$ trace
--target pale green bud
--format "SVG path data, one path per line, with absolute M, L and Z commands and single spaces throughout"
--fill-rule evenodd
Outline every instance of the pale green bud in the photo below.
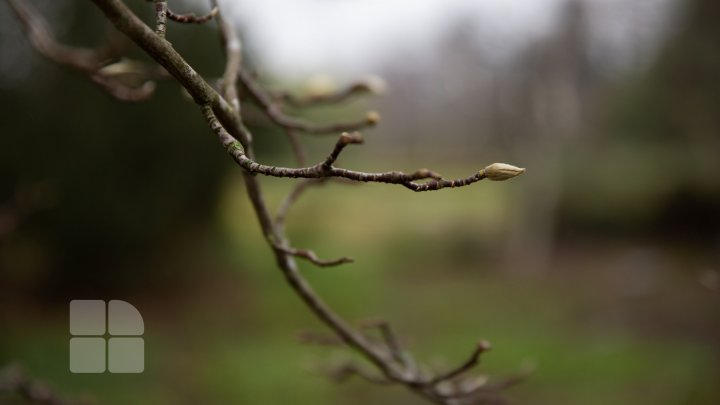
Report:
M 525 172 L 525 168 L 520 168 L 515 166 L 503 163 L 493 163 L 482 170 L 486 178 L 492 181 L 503 181 L 517 176 Z

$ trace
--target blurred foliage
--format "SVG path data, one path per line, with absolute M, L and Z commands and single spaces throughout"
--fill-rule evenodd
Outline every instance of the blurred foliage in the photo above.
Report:
M 7 201 L 24 188 L 41 186 L 47 201 L 46 208 L 31 214 L 18 230 L 1 243 L 0 266 L 18 276 L 51 270 L 50 274 L 36 274 L 37 280 L 51 285 L 54 291 L 70 288 L 105 288 L 123 286 L 125 281 L 143 273 L 148 280 L 161 275 L 153 270 L 147 258 L 168 254 L 167 244 L 190 232 L 203 232 L 212 216 L 223 174 L 231 165 L 213 142 L 195 107 L 171 81 L 160 83 L 158 91 L 148 103 L 124 104 L 109 98 L 83 77 L 45 60 L 35 60 L 30 78 L 20 85 L 4 90 L 0 102 L 4 118 L 0 124 L 0 201 Z M 173 39 L 200 70 L 212 76 L 222 70 L 222 58 L 217 43 L 214 32 L 208 28 L 174 27 Z M 80 21 L 59 39 L 69 44 L 97 46 L 105 27 L 96 9 L 83 2 L 67 3 L 72 11 L 71 21 Z M 149 8 L 143 3 L 142 14 L 149 15 Z M 28 249 L 36 259 L 27 261 Z M 31 47 L 26 41 L 16 46 Z M 133 56 L 141 57 L 141 52 L 133 51 Z
M 597 129 L 586 129 L 589 140 L 576 148 L 576 153 L 569 157 L 565 173 L 568 185 L 560 219 L 565 232 L 599 235 L 606 234 L 628 238 L 640 237 L 658 239 L 704 250 L 717 248 L 720 226 L 720 183 L 717 176 L 720 171 L 720 160 L 716 158 L 720 147 L 720 117 L 716 107 L 720 102 L 720 49 L 717 45 L 720 27 L 716 22 L 720 15 L 720 3 L 710 0 L 695 0 L 683 4 L 679 25 L 665 42 L 656 61 L 649 70 L 626 78 L 609 91 L 595 124 Z

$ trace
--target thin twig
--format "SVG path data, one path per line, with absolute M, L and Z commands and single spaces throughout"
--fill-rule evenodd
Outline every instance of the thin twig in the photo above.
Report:
M 155 5 L 156 17 L 156 34 L 162 38 L 166 37 L 168 11 L 167 0 L 154 0 Z
M 428 384 L 435 385 L 441 382 L 452 379 L 470 370 L 478 364 L 480 356 L 491 348 L 490 344 L 486 341 L 479 341 L 468 359 L 459 366 L 445 373 L 439 375 L 432 379 Z
M 343 382 L 353 376 L 357 376 L 370 383 L 381 385 L 388 385 L 395 384 L 395 382 L 381 376 L 374 375 L 372 372 L 354 363 L 349 362 L 333 368 L 327 372 L 334 381 Z
M 408 368 L 414 368 L 414 364 L 411 366 L 408 361 L 408 357 L 402 347 L 399 340 L 388 322 L 384 320 L 367 320 L 369 321 L 364 321 L 362 326 L 376 328 L 380 331 L 382 337 L 390 352 L 390 353 L 394 360 Z
M 307 166 L 307 160 L 305 151 L 300 141 L 299 137 L 297 133 L 294 129 L 285 128 L 285 133 L 291 146 L 294 155 L 298 166 Z
M 332 152 L 324 161 L 313 166 L 301 168 L 290 168 L 260 164 L 249 158 L 245 153 L 243 146 L 227 132 L 217 118 L 209 105 L 205 105 L 202 110 L 209 125 L 218 136 L 222 145 L 240 166 L 249 172 L 274 177 L 301 178 L 313 178 L 336 177 L 362 182 L 373 182 L 403 185 L 413 191 L 420 192 L 467 186 L 486 178 L 483 170 L 465 178 L 445 180 L 436 173 L 427 169 L 421 169 L 411 173 L 397 171 L 374 173 L 360 172 L 336 167 L 332 165 L 345 146 L 352 143 L 359 143 L 362 138 L 345 133 L 338 140 Z M 434 179 L 425 183 L 418 183 L 417 180 Z
M 276 246 L 276 248 L 282 250 L 286 253 L 293 256 L 303 258 L 320 267 L 331 267 L 354 262 L 354 259 L 347 257 L 342 257 L 337 259 L 327 260 L 320 259 L 312 250 L 299 249 L 290 247 Z
M 329 178 L 319 178 L 317 179 L 304 179 L 295 184 L 294 188 L 282 202 L 275 217 L 275 225 L 281 230 L 283 229 L 287 215 L 290 209 L 304 193 L 309 187 L 323 184 Z
M 323 134 L 334 134 L 340 132 L 348 132 L 374 126 L 379 122 L 379 114 L 373 111 L 368 112 L 365 118 L 355 122 L 343 123 L 337 123 L 326 125 L 320 125 L 309 123 L 299 119 L 285 115 L 269 94 L 257 83 L 252 75 L 246 69 L 239 69 L 239 75 L 240 81 L 248 93 L 271 120 L 281 127 L 307 133 L 320 135 Z
M 482 341 L 468 360 L 459 367 L 433 378 L 412 372 L 407 365 L 401 364 L 385 348 L 377 346 L 373 340 L 354 328 L 322 300 L 299 271 L 293 254 L 288 249 L 289 244 L 281 228 L 274 223 L 266 204 L 258 180 L 254 175 L 258 173 L 278 177 L 302 177 L 310 179 L 337 177 L 360 181 L 400 184 L 416 191 L 434 190 L 442 188 L 464 186 L 486 178 L 493 180 L 504 180 L 522 173 L 522 169 L 502 164 L 494 164 L 465 179 L 444 180 L 438 174 L 425 169 L 409 174 L 398 172 L 370 173 L 351 171 L 334 167 L 335 162 L 345 146 L 352 143 L 359 143 L 362 139 L 359 134 L 345 134 L 340 137 L 333 150 L 325 160 L 313 166 L 293 169 L 258 164 L 254 159 L 252 151 L 252 136 L 243 124 L 239 108 L 233 107 L 233 97 L 231 89 L 225 88 L 220 96 L 177 52 L 173 47 L 139 19 L 121 0 L 92 0 L 109 20 L 167 70 L 188 92 L 201 109 L 204 117 L 219 139 L 243 170 L 244 183 L 264 236 L 269 241 L 278 265 L 289 285 L 310 310 L 346 344 L 369 361 L 388 382 L 400 384 L 434 403 L 447 405 L 459 403 L 439 387 L 455 382 L 449 381 L 471 369 L 478 361 L 480 354 L 490 347 Z M 461 399 L 466 403 L 486 401 L 485 393 L 479 393 L 475 396 Z M 233 71 L 235 64 L 227 62 L 225 75 Z M 229 32 L 220 30 L 226 44 Z M 240 66 L 236 75 L 241 77 L 243 70 Z M 367 121 L 377 121 L 377 117 L 370 116 Z M 387 347 L 395 346 L 385 338 Z M 415 182 L 427 178 L 426 184 Z M 296 196 L 287 204 L 291 205 Z
M 63 65 L 88 76 L 92 82 L 99 86 L 112 96 L 122 101 L 137 102 L 146 100 L 154 93 L 155 83 L 149 80 L 137 87 L 131 87 L 102 72 L 103 63 L 115 56 L 116 44 L 112 44 L 95 49 L 66 46 L 57 42 L 52 34 L 48 24 L 44 17 L 25 1 L 13 0 L 5 0 L 20 22 L 32 45 L 41 55 L 58 64 Z
M 237 79 L 241 69 L 242 55 L 242 47 L 240 39 L 232 24 L 219 13 L 219 7 L 216 0 L 210 0 L 211 5 L 215 11 L 215 16 L 220 32 L 220 37 L 226 57 L 226 63 L 222 81 L 221 93 L 230 104 L 239 114 L 240 110 L 240 103 L 237 88 Z
M 171 20 L 179 23 L 198 24 L 202 24 L 207 22 L 213 19 L 217 15 L 218 11 L 218 7 L 213 7 L 211 11 L 207 15 L 198 16 L 193 13 L 183 14 L 178 14 L 174 12 L 169 8 L 167 10 L 167 17 Z
M 311 107 L 321 105 L 332 104 L 336 104 L 346 100 L 352 97 L 369 93 L 376 94 L 383 92 L 384 84 L 377 78 L 371 78 L 366 80 L 353 83 L 345 87 L 338 91 L 319 94 L 313 94 L 302 97 L 296 96 L 288 92 L 279 92 L 273 95 L 273 98 L 280 101 L 284 104 L 292 107 L 299 108 Z

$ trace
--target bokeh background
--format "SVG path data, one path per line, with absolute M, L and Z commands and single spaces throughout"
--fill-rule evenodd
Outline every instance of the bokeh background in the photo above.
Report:
M 526 167 L 528 173 L 511 181 L 418 195 L 395 186 L 329 184 L 306 195 L 292 211 L 287 228 L 296 246 L 315 249 L 322 257 L 353 256 L 355 264 L 322 270 L 301 262 L 302 270 L 327 300 L 350 320 L 382 317 L 392 322 L 414 353 L 439 369 L 462 360 L 480 337 L 494 344 L 479 370 L 493 378 L 513 374 L 530 363 L 536 373 L 507 393 L 518 404 L 712 404 L 720 402 L 720 29 L 720 3 L 714 0 L 346 1 L 245 1 L 226 2 L 245 38 L 246 60 L 269 87 L 302 93 L 341 86 L 370 73 L 383 78 L 388 88 L 382 96 L 291 113 L 320 122 L 353 119 L 374 108 L 384 117 L 379 128 L 365 132 L 366 145 L 346 150 L 341 159 L 346 167 L 374 170 L 432 168 L 450 177 L 463 176 L 497 160 Z M 110 99 L 83 78 L 36 55 L 4 3 L 0 8 L 0 364 L 18 364 L 62 395 L 110 404 L 305 404 L 411 404 L 419 401 L 401 388 L 376 387 L 357 380 L 334 385 L 322 370 L 353 356 L 343 349 L 308 347 L 297 340 L 298 331 L 323 329 L 283 283 L 244 194 L 240 173 L 213 138 L 195 108 L 174 83 L 164 81 L 151 101 L 125 105 Z M 139 375 L 73 375 L 68 370 L 68 301 L 84 299 L 126 299 L 145 316 L 146 371 Z M 64 43 L 97 45 L 106 27 L 101 14 L 85 1 L 32 1 L 51 21 L 53 30 Z M 169 25 L 170 41 L 211 81 L 222 75 L 223 61 L 214 26 Z M 287 165 L 294 164 L 283 134 L 248 103 L 245 116 L 256 134 L 260 161 Z M 273 208 L 292 187 L 292 180 L 261 179 Z M 323 158 L 335 138 L 303 137 L 314 161 Z M 177 2 L 175 11 L 208 10 L 205 4 Z M 132 7 L 150 22 L 152 5 L 137 1 Z

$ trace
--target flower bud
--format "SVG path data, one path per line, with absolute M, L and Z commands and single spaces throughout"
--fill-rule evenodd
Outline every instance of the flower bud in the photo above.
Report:
M 337 83 L 334 78 L 328 75 L 317 74 L 309 78 L 304 85 L 305 91 L 308 97 L 313 98 L 319 98 L 327 96 L 337 91 Z
M 503 181 L 517 176 L 525 172 L 525 169 L 503 163 L 493 163 L 482 170 L 486 178 L 492 181 Z
M 374 125 L 378 124 L 380 120 L 380 115 L 378 112 L 374 111 L 368 111 L 366 115 L 366 119 L 369 124 Z

